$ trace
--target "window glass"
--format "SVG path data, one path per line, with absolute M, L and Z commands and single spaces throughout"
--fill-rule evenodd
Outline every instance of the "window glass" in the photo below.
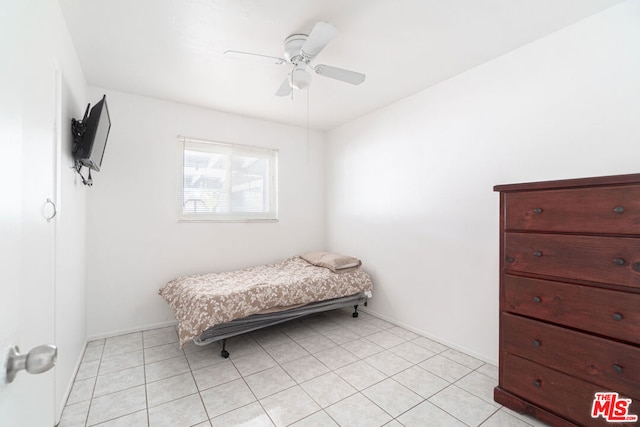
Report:
M 177 206 L 179 220 L 229 221 L 272 220 L 277 219 L 277 150 L 180 138 Z

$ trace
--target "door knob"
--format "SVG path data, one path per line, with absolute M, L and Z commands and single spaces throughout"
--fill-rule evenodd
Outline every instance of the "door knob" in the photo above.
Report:
M 53 345 L 42 345 L 34 348 L 26 354 L 20 354 L 17 346 L 12 347 L 9 351 L 6 364 L 6 382 L 11 383 L 19 371 L 23 369 L 32 374 L 37 374 L 45 372 L 51 369 L 55 365 L 57 357 L 57 348 Z

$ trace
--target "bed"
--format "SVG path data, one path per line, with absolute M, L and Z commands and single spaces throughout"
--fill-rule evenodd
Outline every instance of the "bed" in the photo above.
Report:
M 227 338 L 291 320 L 310 314 L 350 306 L 354 307 L 353 317 L 357 317 L 357 307 L 373 295 L 371 278 L 360 268 L 361 262 L 356 258 L 323 252 L 308 252 L 275 263 L 234 271 L 180 277 L 169 282 L 160 289 L 159 293 L 173 310 L 178 323 L 178 330 L 181 347 L 192 341 L 197 345 L 203 345 L 222 340 L 222 357 L 228 357 L 230 353 L 226 349 Z

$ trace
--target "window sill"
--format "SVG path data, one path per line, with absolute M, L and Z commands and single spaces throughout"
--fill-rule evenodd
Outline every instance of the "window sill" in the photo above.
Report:
M 182 223 L 275 223 L 279 222 L 279 219 L 217 219 L 200 219 L 196 218 L 192 219 L 178 218 L 175 222 Z

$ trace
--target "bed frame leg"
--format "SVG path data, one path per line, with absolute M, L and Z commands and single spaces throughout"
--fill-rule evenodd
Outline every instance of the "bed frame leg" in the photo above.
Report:
M 357 318 L 359 315 L 358 310 L 357 312 L 358 306 L 359 305 L 354 305 L 354 313 L 352 313 L 352 317 L 355 318 Z
M 222 344 L 221 356 L 224 358 L 228 358 L 230 354 L 229 353 L 226 349 L 226 345 L 227 339 L 225 339 L 227 338 L 223 339 Z

